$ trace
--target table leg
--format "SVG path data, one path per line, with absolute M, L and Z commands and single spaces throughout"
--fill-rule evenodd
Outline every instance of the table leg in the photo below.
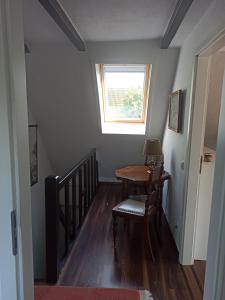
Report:
M 122 181 L 122 200 L 126 199 L 128 196 L 128 182 L 126 181 Z

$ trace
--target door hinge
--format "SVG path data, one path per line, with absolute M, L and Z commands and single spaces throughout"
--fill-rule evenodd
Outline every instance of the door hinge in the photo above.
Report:
M 17 225 L 16 210 L 13 210 L 11 213 L 11 224 L 12 240 L 12 251 L 14 256 L 17 255 L 18 251 L 18 247 L 17 234 Z

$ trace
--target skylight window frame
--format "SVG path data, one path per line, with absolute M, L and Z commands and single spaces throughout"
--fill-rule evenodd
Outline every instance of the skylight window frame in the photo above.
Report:
M 102 97 L 103 113 L 103 117 L 104 123 L 114 123 L 133 124 L 144 124 L 146 123 L 147 115 L 148 102 L 150 85 L 151 73 L 151 65 L 149 64 L 99 64 L 99 70 L 101 82 Z M 104 70 L 105 66 L 110 67 L 110 66 L 115 67 L 117 66 L 125 69 L 127 65 L 127 67 L 132 67 L 145 66 L 145 75 L 144 79 L 143 96 L 143 104 L 142 117 L 139 119 L 130 119 L 132 118 L 126 119 L 117 119 L 107 120 L 106 117 L 106 102 L 105 81 L 105 72 Z

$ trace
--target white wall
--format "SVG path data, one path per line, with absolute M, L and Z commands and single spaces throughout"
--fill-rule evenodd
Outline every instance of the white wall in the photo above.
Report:
M 185 106 L 183 118 L 183 134 L 178 134 L 170 130 L 166 126 L 164 134 L 164 141 L 165 167 L 172 175 L 172 189 L 169 194 L 170 196 L 167 203 L 167 213 L 170 225 L 175 238 L 179 250 L 181 246 L 181 236 L 183 221 L 184 199 L 183 190 L 184 192 L 184 171 L 181 167 L 181 164 L 186 158 L 188 131 L 190 112 L 190 94 L 191 90 L 192 74 L 195 56 L 199 51 L 203 47 L 225 27 L 225 20 L 224 16 L 225 2 L 221 0 L 213 1 L 206 13 L 203 16 L 183 44 L 181 49 L 173 90 L 182 89 L 185 93 L 184 106 Z
M 88 53 L 80 53 L 69 44 L 32 45 L 31 55 L 27 55 L 27 67 L 29 95 L 29 105 L 36 118 L 52 163 L 59 175 L 61 175 L 93 147 L 97 148 L 100 165 L 100 176 L 106 178 L 113 178 L 115 168 L 125 165 L 143 162 L 142 149 L 145 136 L 131 135 L 101 135 L 100 115 L 96 81 L 94 70 L 94 63 L 149 63 L 153 65 L 150 96 L 150 110 L 148 116 L 148 134 L 153 137 L 161 138 L 163 131 L 166 116 L 168 101 L 168 95 L 172 87 L 179 51 L 175 49 L 159 50 L 159 41 L 133 41 L 131 42 L 104 42 L 88 43 Z
M 37 183 L 31 187 L 31 195 L 32 217 L 32 225 L 33 247 L 34 275 L 34 279 L 44 279 L 45 277 L 46 258 L 45 243 L 45 186 L 44 182 L 46 177 L 53 174 L 53 170 L 51 165 L 42 139 L 42 135 L 39 128 L 39 125 L 34 118 L 31 112 L 29 110 L 28 117 L 29 125 L 34 124 L 38 124 L 38 137 L 37 135 L 38 143 L 38 183 Z
M 221 99 L 222 87 L 223 77 L 225 66 L 225 51 L 221 52 L 218 52 L 212 55 L 211 60 L 210 79 L 209 83 L 208 100 L 207 115 L 206 119 L 205 138 L 205 146 L 206 146 L 214 150 L 216 149 L 217 137 L 219 118 Z

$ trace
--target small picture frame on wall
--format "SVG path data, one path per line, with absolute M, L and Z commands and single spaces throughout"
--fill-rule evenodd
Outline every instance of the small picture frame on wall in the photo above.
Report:
M 38 154 L 37 135 L 37 125 L 29 125 L 29 147 L 30 165 L 30 185 L 32 186 L 38 182 Z
M 181 133 L 182 128 L 182 91 L 180 90 L 174 92 L 169 95 L 169 115 L 168 128 L 178 133 Z

